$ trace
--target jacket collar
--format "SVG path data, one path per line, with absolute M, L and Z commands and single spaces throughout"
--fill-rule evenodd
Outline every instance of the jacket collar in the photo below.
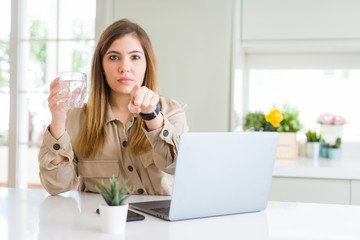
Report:
M 115 116 L 113 112 L 112 111 L 110 104 L 107 104 L 107 106 L 106 119 L 105 124 L 108 124 L 109 122 L 118 120 Z M 136 114 L 132 114 L 131 117 L 131 121 L 129 122 L 134 122 L 137 117 L 138 119 L 138 115 Z

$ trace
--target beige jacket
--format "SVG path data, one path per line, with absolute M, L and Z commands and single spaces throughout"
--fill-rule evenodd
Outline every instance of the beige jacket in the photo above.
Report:
M 114 116 L 109 105 L 106 125 L 107 141 L 102 154 L 98 154 L 95 158 L 89 159 L 85 159 L 79 158 L 73 148 L 85 117 L 84 111 L 80 109 L 69 110 L 66 122 L 66 131 L 61 138 L 57 140 L 46 130 L 39 154 L 40 179 L 43 186 L 50 194 L 54 195 L 74 189 L 78 183 L 78 176 L 80 181 L 78 188 L 81 191 L 87 191 L 96 192 L 95 185 L 100 183 L 102 179 L 106 184 L 113 175 L 122 183 L 125 179 L 129 179 L 129 185 L 133 185 L 136 194 L 163 195 L 171 195 L 175 165 L 175 160 L 177 153 L 179 138 L 182 133 L 188 130 L 185 113 L 185 105 L 172 100 L 160 97 L 161 111 L 164 117 L 164 125 L 162 128 L 149 132 L 144 127 L 143 129 L 148 139 L 152 146 L 152 150 L 139 156 L 135 156 L 131 153 L 127 144 L 128 138 L 135 129 L 134 124 L 139 116 L 133 113 L 130 121 L 125 125 Z M 59 153 L 69 159 L 60 163 L 56 166 L 50 163 Z M 175 153 L 174 159 L 168 145 L 172 145 Z

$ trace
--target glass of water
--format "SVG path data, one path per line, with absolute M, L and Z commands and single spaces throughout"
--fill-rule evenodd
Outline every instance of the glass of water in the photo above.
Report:
M 59 92 L 59 94 L 63 93 L 64 92 L 69 92 L 69 98 L 67 99 L 68 103 L 67 109 L 78 108 L 79 108 L 83 107 L 85 98 L 86 96 L 87 82 L 87 78 L 86 73 L 78 72 L 66 71 L 68 72 L 61 72 L 56 75 L 60 78 L 60 84 L 67 84 L 67 87 Z

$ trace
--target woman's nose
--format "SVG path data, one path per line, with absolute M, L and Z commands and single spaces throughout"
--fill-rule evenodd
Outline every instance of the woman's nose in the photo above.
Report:
M 119 65 L 119 69 L 118 69 L 120 73 L 125 73 L 130 71 L 130 63 L 127 59 L 123 59 L 120 63 Z

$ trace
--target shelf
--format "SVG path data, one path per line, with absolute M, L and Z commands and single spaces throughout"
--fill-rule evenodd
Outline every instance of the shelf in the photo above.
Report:
M 314 178 L 333 179 L 360 180 L 360 159 L 341 159 L 337 160 L 320 158 L 316 159 L 303 158 L 299 158 L 294 160 L 276 160 L 273 175 L 275 177 L 283 177 L 306 178 Z

